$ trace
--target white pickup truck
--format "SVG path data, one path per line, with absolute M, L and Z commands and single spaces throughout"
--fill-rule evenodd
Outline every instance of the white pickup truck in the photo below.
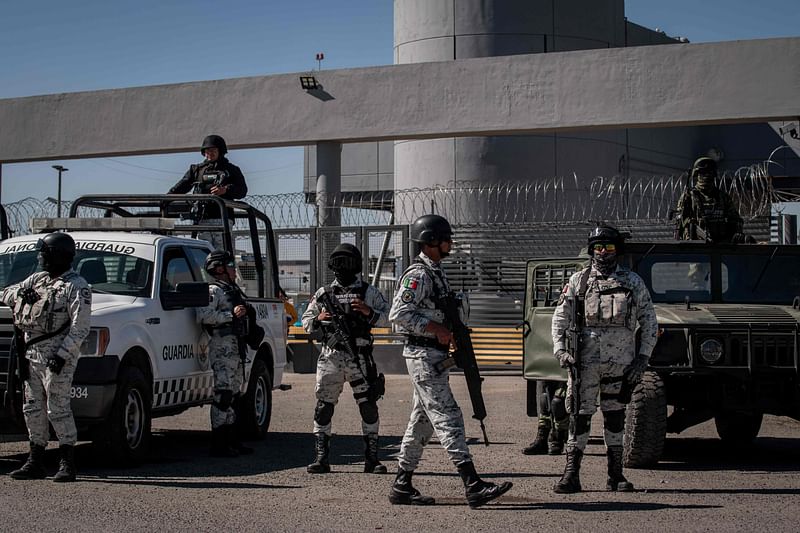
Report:
M 213 396 L 213 379 L 205 357 L 205 338 L 196 321 L 194 308 L 208 304 L 208 288 L 202 264 L 212 247 L 208 241 L 190 237 L 196 231 L 222 231 L 226 247 L 238 257 L 248 256 L 250 266 L 237 272 L 265 334 L 261 347 L 248 353 L 239 423 L 249 437 L 262 438 L 269 428 L 272 408 L 272 390 L 289 388 L 281 385 L 286 358 L 286 329 L 283 303 L 279 300 L 274 238 L 268 217 L 246 204 L 209 198 L 224 205 L 222 223 L 210 226 L 183 223 L 181 216 L 190 211 L 193 196 L 149 195 L 81 197 L 73 203 L 70 218 L 34 220 L 31 227 L 36 231 L 66 230 L 75 238 L 77 251 L 73 268 L 91 284 L 93 295 L 90 333 L 83 345 L 72 387 L 72 407 L 82 438 L 89 437 L 118 462 L 139 461 L 148 451 L 152 417 L 173 415 L 191 407 L 210 403 Z M 36 241 L 41 237 L 35 233 L 0 242 L 0 288 L 23 280 L 37 269 Z M 11 333 L 11 309 L 1 306 L 0 311 L 0 397 L 5 407 L 18 413 L 20 396 L 8 350 Z M 244 219 L 247 229 L 233 233 L 229 230 L 237 219 Z M 94 217 L 75 216 L 84 212 L 94 213 Z

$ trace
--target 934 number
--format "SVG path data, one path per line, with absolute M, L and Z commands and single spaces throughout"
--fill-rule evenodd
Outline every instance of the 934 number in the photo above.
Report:
M 70 387 L 70 398 L 74 398 L 79 399 L 84 398 L 88 398 L 88 387 Z

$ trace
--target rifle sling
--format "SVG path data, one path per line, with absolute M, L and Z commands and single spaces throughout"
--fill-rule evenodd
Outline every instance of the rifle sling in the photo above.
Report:
M 65 331 L 72 322 L 68 321 L 63 324 L 63 325 L 53 332 L 36 337 L 26 342 L 25 343 L 26 349 L 33 345 L 44 341 L 54 337 Z

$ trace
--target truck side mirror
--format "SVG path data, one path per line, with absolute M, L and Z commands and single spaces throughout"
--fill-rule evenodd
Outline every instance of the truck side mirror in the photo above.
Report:
M 182 309 L 189 307 L 203 307 L 208 306 L 210 301 L 208 283 L 204 282 L 179 282 L 174 290 L 160 292 L 160 297 L 163 309 L 168 310 Z

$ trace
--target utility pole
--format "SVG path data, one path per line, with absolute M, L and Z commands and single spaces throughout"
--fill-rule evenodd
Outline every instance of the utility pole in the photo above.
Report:
M 62 173 L 70 170 L 60 165 L 52 165 L 52 167 L 58 171 L 58 177 L 57 200 L 57 218 L 61 218 L 61 212 L 62 190 Z

